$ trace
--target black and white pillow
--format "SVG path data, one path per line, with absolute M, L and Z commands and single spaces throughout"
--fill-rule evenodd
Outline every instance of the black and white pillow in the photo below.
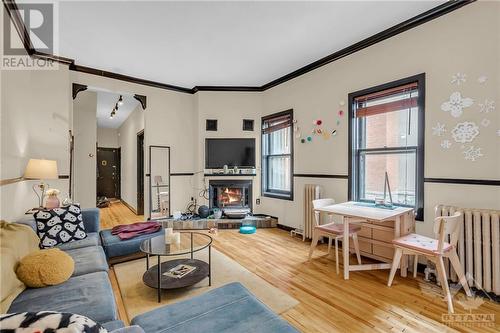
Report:
M 87 317 L 76 314 L 47 311 L 40 312 L 29 312 L 9 314 L 4 314 L 0 315 L 0 325 L 2 332 L 30 332 L 57 333 L 78 333 L 82 332 L 89 333 L 105 333 L 108 331 L 97 323 Z
M 67 243 L 72 241 L 84 239 L 87 235 L 84 226 L 80 207 L 76 203 L 69 206 L 56 208 L 49 210 L 41 210 L 34 214 L 35 220 L 36 220 L 37 232 L 40 239 L 40 248 L 50 248 L 60 244 Z

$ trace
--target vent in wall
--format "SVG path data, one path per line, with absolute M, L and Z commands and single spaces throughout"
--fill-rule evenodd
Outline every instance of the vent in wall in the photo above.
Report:
M 206 122 L 206 130 L 209 131 L 217 131 L 217 120 L 211 119 L 207 119 Z

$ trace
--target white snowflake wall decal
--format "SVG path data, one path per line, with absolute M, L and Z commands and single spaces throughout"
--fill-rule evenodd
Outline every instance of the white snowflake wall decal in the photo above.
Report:
M 483 154 L 481 152 L 481 148 L 475 148 L 474 146 L 470 146 L 469 148 L 464 151 L 463 152 L 465 160 L 476 161 L 478 158 L 483 156 Z
M 455 127 L 451 132 L 452 136 L 455 141 L 459 143 L 463 143 L 472 142 L 479 133 L 479 129 L 477 125 L 473 122 L 464 122 L 462 123 L 458 123 Z
M 489 113 L 495 110 L 495 102 L 487 99 L 482 103 L 479 103 L 480 111 L 482 113 Z
M 441 108 L 442 110 L 446 112 L 450 112 L 451 115 L 456 118 L 461 116 L 463 112 L 463 108 L 469 107 L 474 103 L 473 99 L 469 98 L 462 98 L 460 92 L 453 92 L 450 96 L 449 101 L 442 103 Z
M 435 127 L 432 128 L 433 132 L 433 135 L 442 136 L 446 132 L 445 125 L 438 122 Z
M 488 127 L 490 125 L 491 121 L 488 119 L 484 118 L 483 120 L 482 118 L 481 125 L 484 127 Z
M 448 149 L 450 148 L 452 144 L 450 140 L 443 140 L 440 145 L 442 145 L 440 146 L 444 149 Z
M 480 75 L 482 76 L 478 77 L 477 81 L 479 82 L 477 83 L 484 84 L 488 79 L 489 78 L 485 75 Z
M 466 82 L 466 79 L 467 75 L 463 73 L 457 73 L 453 75 L 452 74 L 452 78 L 451 82 L 452 84 L 461 85 L 461 84 Z

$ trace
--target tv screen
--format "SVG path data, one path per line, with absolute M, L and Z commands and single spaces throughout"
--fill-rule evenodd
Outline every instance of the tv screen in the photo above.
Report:
M 206 139 L 205 156 L 205 168 L 210 169 L 218 169 L 223 168 L 224 164 L 230 167 L 238 166 L 236 167 L 246 168 L 255 167 L 255 139 Z

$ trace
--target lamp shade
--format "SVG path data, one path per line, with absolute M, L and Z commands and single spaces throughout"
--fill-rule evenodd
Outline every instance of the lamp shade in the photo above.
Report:
M 57 161 L 53 160 L 30 159 L 25 169 L 24 178 L 31 179 L 58 179 Z

